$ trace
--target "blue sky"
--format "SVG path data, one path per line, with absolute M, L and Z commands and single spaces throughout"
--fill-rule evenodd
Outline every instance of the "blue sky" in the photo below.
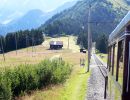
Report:
M 76 0 L 0 0 L 0 23 L 5 24 L 9 22 L 14 19 L 16 19 L 28 12 L 30 10 L 35 9 L 39 9 L 45 12 L 48 12 L 53 10 L 60 6 L 62 6 L 64 3 L 74 1 L 78 1 Z
M 73 1 L 75 0 L 0 0 L 0 10 L 4 10 L 4 9 L 16 11 L 17 10 L 22 12 L 23 11 L 27 11 L 31 9 L 40 9 L 46 12 L 49 11 L 50 11 L 57 8 L 58 7 L 64 4 L 66 2 Z

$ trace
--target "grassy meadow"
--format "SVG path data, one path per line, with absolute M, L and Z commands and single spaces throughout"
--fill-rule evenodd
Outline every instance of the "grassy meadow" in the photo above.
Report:
M 18 66 L 18 67 L 22 67 L 21 64 L 25 65 L 28 64 L 34 65 L 38 64 L 44 60 L 45 59 L 53 59 L 57 57 L 62 57 L 63 60 L 71 65 L 73 65 L 71 74 L 65 83 L 61 84 L 56 84 L 58 85 L 51 84 L 48 86 L 44 87 L 39 90 L 35 89 L 35 91 L 33 90 L 28 94 L 26 92 L 17 97 L 17 99 L 22 100 L 51 100 L 53 97 L 53 100 L 82 100 L 85 98 L 87 86 L 87 80 L 90 74 L 91 73 L 85 73 L 86 71 L 86 67 L 84 67 L 84 68 L 80 66 L 80 58 L 82 58 L 87 59 L 86 54 L 83 54 L 79 52 L 79 48 L 80 49 L 78 45 L 76 45 L 76 37 L 72 36 L 69 36 L 69 49 L 68 46 L 68 37 L 53 38 L 49 38 L 47 37 L 46 41 L 41 45 L 35 46 L 32 51 L 32 47 L 21 49 L 17 51 L 17 53 L 16 55 L 16 51 L 12 51 L 5 54 L 5 56 L 6 60 L 4 62 L 1 54 L 0 57 L 0 61 L 1 59 L 0 66 L 2 68 L 9 68 L 13 69 Z M 64 46 L 62 50 L 48 50 L 49 48 L 49 42 L 53 40 L 62 41 L 64 42 Z
M 47 39 L 42 45 L 34 46 L 32 51 L 32 47 L 22 49 L 18 50 L 17 49 L 17 53 L 16 55 L 16 51 L 12 51 L 5 54 L 5 60 L 6 58 L 5 62 L 3 59 L 3 55 L 1 53 L 0 56 L 0 67 L 6 67 L 10 66 L 9 67 L 21 64 L 33 64 L 37 63 L 46 58 L 47 59 L 48 59 L 56 55 L 61 55 L 65 53 L 65 54 L 67 53 L 78 52 L 79 50 L 79 48 L 76 44 L 75 46 L 76 38 L 77 37 L 70 36 L 70 48 L 68 51 L 68 37 L 52 38 L 47 38 Z M 53 40 L 61 40 L 65 43 L 64 44 L 63 50 L 48 50 L 49 48 L 49 42 Z

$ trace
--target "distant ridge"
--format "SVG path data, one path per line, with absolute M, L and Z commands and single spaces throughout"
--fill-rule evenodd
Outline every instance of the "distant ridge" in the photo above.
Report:
M 0 24 L 0 34 L 4 34 L 3 35 L 9 32 L 12 32 L 20 30 L 24 30 L 29 29 L 36 28 L 40 27 L 40 25 L 45 23 L 45 21 L 46 21 L 54 15 L 61 12 L 62 11 L 69 8 L 73 6 L 77 1 L 71 1 L 73 2 L 68 2 L 59 7 L 53 11 L 49 12 L 44 12 L 38 9 L 35 9 L 31 10 L 24 15 L 18 18 L 13 20 L 7 24 L 3 25 L 4 24 Z

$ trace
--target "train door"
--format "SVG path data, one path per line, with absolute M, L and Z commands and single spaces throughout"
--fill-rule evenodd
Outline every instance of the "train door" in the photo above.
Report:
M 130 100 L 130 35 L 126 35 L 125 38 L 125 46 L 124 47 L 125 49 L 124 54 L 125 52 L 124 59 L 124 69 L 125 67 L 124 72 L 123 86 L 122 100 Z
M 118 96 L 121 100 L 122 99 L 123 89 L 124 84 L 123 86 L 124 78 L 124 69 L 125 71 L 124 59 L 125 53 L 124 55 L 125 47 L 124 49 L 125 41 L 123 38 L 122 40 L 118 42 L 118 49 L 117 53 L 118 51 L 117 56 L 117 63 L 116 61 L 117 65 L 116 67 L 117 67 L 116 71 L 117 69 L 116 74 L 116 82 L 117 82 L 116 86 L 118 89 L 117 93 L 119 93 L 115 96 L 118 98 Z
M 129 24 L 126 28 L 125 43 L 124 50 L 125 48 L 124 55 L 124 72 L 123 87 L 122 100 L 130 100 L 130 26 Z

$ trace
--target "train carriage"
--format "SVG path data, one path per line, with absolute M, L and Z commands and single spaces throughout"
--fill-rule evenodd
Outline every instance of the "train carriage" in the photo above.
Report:
M 128 12 L 128 13 L 119 24 L 111 34 L 110 34 L 108 42 L 108 62 L 107 66 L 109 71 L 108 86 L 108 99 L 113 100 L 130 100 L 130 12 Z

